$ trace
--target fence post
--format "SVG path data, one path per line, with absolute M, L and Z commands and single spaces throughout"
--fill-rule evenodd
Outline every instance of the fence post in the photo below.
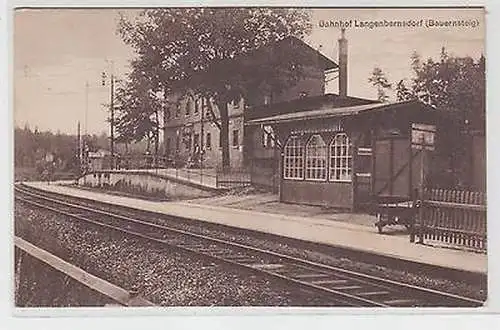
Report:
M 425 191 L 425 187 L 422 185 L 419 191 L 418 189 L 416 195 L 417 193 L 418 198 L 420 201 L 420 206 L 417 214 L 418 218 L 418 224 L 417 229 L 418 227 L 418 244 L 424 244 L 424 232 L 425 228 L 424 221 L 424 211 L 426 195 Z
M 415 225 L 418 209 L 417 212 L 414 212 L 411 219 L 409 231 L 410 235 L 410 243 L 414 243 L 415 241 Z M 413 191 L 412 208 L 420 207 L 417 205 L 418 201 L 418 190 L 414 190 L 416 191 Z
M 279 167 L 277 171 L 277 166 L 280 166 L 275 163 L 277 162 L 274 162 L 272 169 L 272 179 L 273 177 L 272 184 L 273 185 L 272 190 L 275 193 L 279 192 L 278 191 L 277 186 L 277 182 L 279 179 Z

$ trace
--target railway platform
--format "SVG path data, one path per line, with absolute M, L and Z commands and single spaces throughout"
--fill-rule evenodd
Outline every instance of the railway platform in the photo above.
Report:
M 166 168 L 162 169 L 155 169 L 133 170 L 138 171 L 153 173 L 165 176 L 170 178 L 174 178 L 190 182 L 190 183 L 199 185 L 215 189 L 217 188 L 216 175 L 215 169 L 195 169 L 173 168 Z
M 211 205 L 195 202 L 197 200 L 157 202 L 90 191 L 62 185 L 30 182 L 26 185 L 45 190 L 89 199 L 93 199 L 112 204 L 126 206 L 142 210 L 226 225 L 239 228 L 263 232 L 306 241 L 324 244 L 366 253 L 428 265 L 469 272 L 487 274 L 487 255 L 479 253 L 434 247 L 425 245 L 410 243 L 407 235 L 379 235 L 375 227 L 338 220 L 330 215 L 310 217 L 257 211 Z M 351 217 L 359 216 L 354 213 Z

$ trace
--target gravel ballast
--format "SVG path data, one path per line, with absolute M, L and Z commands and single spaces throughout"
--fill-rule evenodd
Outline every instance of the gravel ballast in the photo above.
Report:
M 15 303 L 16 307 L 89 307 L 94 306 L 117 305 L 115 301 L 95 291 L 22 251 L 16 248 L 15 253 Z
M 15 231 L 17 235 L 79 267 L 101 278 L 126 289 L 137 288 L 140 294 L 157 305 L 168 306 L 307 306 L 326 305 L 321 299 L 300 291 L 291 291 L 283 287 L 280 282 L 252 275 L 176 251 L 171 251 L 157 244 L 138 239 L 127 237 L 119 233 L 76 222 L 46 210 L 34 209 L 26 204 L 15 202 Z
M 136 210 L 129 210 L 122 207 L 107 205 L 106 206 L 85 202 L 84 204 L 127 216 L 191 232 L 240 243 L 285 254 L 328 265 L 360 272 L 383 278 L 437 290 L 481 300 L 486 300 L 487 292 L 486 281 L 475 283 L 440 277 L 431 277 L 424 271 L 417 272 L 399 268 L 395 265 L 390 267 L 360 261 L 348 256 L 333 252 L 334 248 L 322 247 L 318 245 L 314 247 L 302 241 L 266 234 L 199 221 L 190 221 L 162 215 L 152 215 Z M 436 248 L 436 253 L 439 253 L 439 248 Z

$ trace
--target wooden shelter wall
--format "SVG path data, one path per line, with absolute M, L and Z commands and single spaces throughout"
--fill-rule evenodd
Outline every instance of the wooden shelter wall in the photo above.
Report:
M 282 202 L 305 204 L 329 207 L 347 208 L 351 208 L 353 204 L 353 194 L 351 182 L 324 182 L 297 180 L 283 180 L 282 184 L 281 197 Z

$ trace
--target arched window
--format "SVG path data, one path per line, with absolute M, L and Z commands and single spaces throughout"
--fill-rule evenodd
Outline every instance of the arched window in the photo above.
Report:
M 301 140 L 298 136 L 291 136 L 288 140 L 284 148 L 284 179 L 304 179 L 303 167 L 303 163 L 304 151 L 303 144 Z
M 331 181 L 335 181 L 350 182 L 352 179 L 352 150 L 349 138 L 346 133 L 338 133 L 331 142 L 330 147 L 330 161 L 329 178 Z
M 323 139 L 320 135 L 313 135 L 309 140 L 306 146 L 306 179 L 315 180 L 326 180 L 326 176 L 327 168 L 326 164 L 327 158 L 327 151 L 326 144 Z

